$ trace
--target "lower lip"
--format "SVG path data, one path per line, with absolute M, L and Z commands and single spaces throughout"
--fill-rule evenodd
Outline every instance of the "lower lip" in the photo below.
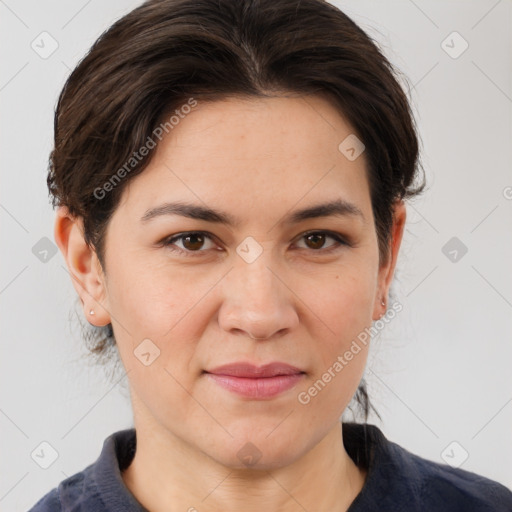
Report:
M 219 385 L 228 390 L 243 396 L 255 399 L 260 399 L 273 397 L 293 387 L 304 377 L 303 373 L 288 375 L 281 375 L 272 377 L 258 378 L 247 378 L 207 373 L 207 375 Z

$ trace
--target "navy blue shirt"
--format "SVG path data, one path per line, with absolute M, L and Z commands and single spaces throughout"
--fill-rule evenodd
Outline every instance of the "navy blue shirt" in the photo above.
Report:
M 346 451 L 357 465 L 367 469 L 366 483 L 349 508 L 347 512 L 412 512 L 416 511 L 485 512 L 512 512 L 512 492 L 501 484 L 468 471 L 431 461 L 418 456 L 388 440 L 377 426 L 367 424 L 343 423 L 343 440 Z M 124 483 L 121 472 L 129 466 L 134 456 L 136 447 L 136 429 L 127 429 L 113 434 L 105 440 L 101 454 L 97 460 L 82 471 L 62 481 L 58 486 L 40 499 L 28 512 L 148 512 L 131 493 Z

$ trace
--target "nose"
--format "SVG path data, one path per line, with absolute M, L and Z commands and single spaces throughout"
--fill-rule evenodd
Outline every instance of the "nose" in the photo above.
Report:
M 236 262 L 235 266 L 222 282 L 222 304 L 219 311 L 219 324 L 222 329 L 231 334 L 247 336 L 255 340 L 263 340 L 282 336 L 292 331 L 297 326 L 299 321 L 295 303 L 297 299 L 286 283 L 285 275 L 271 267 L 270 257 L 265 256 L 265 250 L 255 262 L 247 263 L 242 260 Z

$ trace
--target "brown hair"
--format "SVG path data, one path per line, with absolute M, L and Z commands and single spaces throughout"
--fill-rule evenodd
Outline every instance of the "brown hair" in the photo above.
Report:
M 50 156 L 47 182 L 53 206 L 65 205 L 73 216 L 83 218 L 85 240 L 96 252 L 103 269 L 105 258 L 104 233 L 127 183 L 146 168 L 153 153 L 149 152 L 126 171 L 126 165 L 148 141 L 165 117 L 191 101 L 214 101 L 230 97 L 264 97 L 282 93 L 322 95 L 338 108 L 366 147 L 367 171 L 381 263 L 388 262 L 394 200 L 421 194 L 426 182 L 413 189 L 413 183 L 418 173 L 418 140 L 413 116 L 406 96 L 397 80 L 395 70 L 370 37 L 339 9 L 322 0 L 150 0 L 121 18 L 102 34 L 70 75 L 59 97 L 55 114 L 55 144 Z M 110 325 L 95 332 L 93 352 L 103 355 L 116 344 Z M 362 406 L 366 419 L 370 407 L 363 378 L 355 398 Z M 104 185 L 117 173 L 118 179 L 111 188 Z

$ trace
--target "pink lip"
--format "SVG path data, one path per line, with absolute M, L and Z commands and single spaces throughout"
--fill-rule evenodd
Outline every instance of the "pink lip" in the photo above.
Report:
M 275 362 L 258 367 L 249 363 L 244 363 L 240 362 L 221 366 L 206 372 L 209 378 L 213 380 L 222 387 L 238 394 L 251 398 L 269 398 L 277 395 L 295 386 L 303 377 L 305 373 L 300 369 L 285 363 Z

